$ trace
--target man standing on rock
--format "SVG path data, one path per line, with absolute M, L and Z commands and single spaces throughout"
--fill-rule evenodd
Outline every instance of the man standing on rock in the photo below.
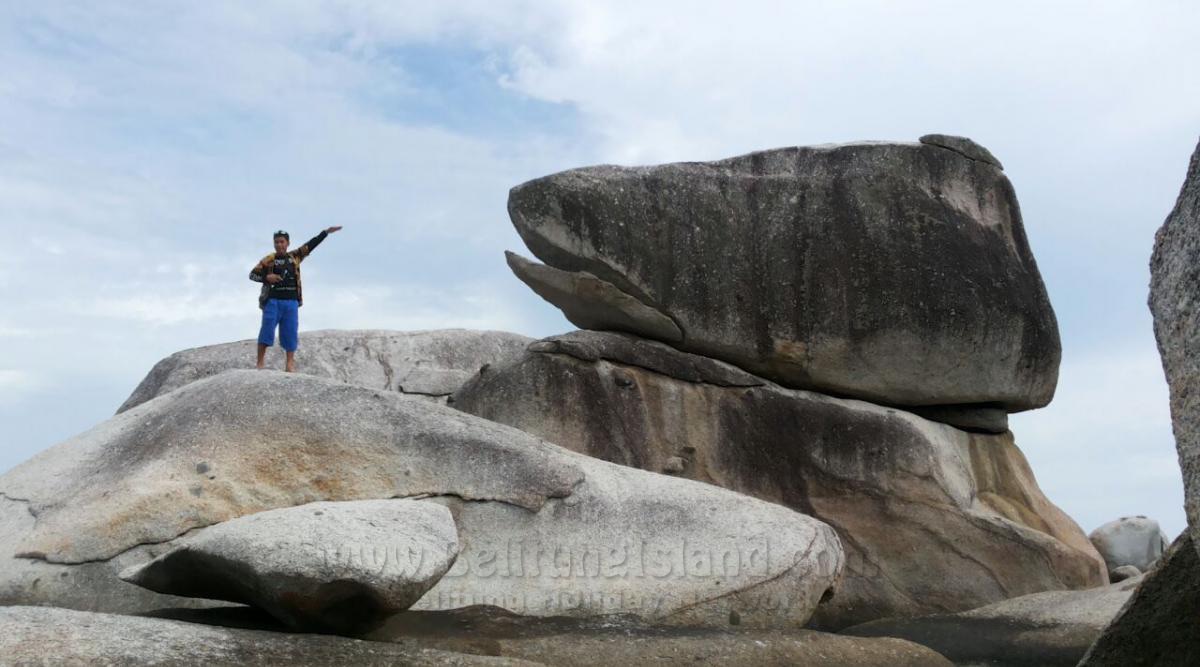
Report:
M 302 304 L 302 290 L 300 274 L 300 263 L 330 234 L 340 230 L 342 226 L 331 226 L 295 250 L 288 252 L 290 237 L 286 231 L 276 231 L 273 236 L 275 252 L 267 255 L 249 273 L 250 280 L 264 284 L 260 295 L 259 304 L 262 311 L 262 321 L 258 338 L 256 368 L 263 369 L 266 349 L 274 344 L 276 327 L 278 327 L 280 343 L 286 353 L 286 372 L 295 372 L 295 352 L 298 347 L 298 309 Z

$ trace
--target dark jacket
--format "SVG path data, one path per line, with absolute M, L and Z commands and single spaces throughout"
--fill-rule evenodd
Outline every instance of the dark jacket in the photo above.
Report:
M 268 298 L 298 300 L 298 306 L 303 306 L 300 264 L 327 236 L 327 231 L 321 231 L 318 235 L 294 250 L 289 251 L 284 255 L 277 257 L 277 253 L 268 254 L 250 270 L 249 279 L 263 284 L 259 299 L 259 308 L 263 308 Z M 277 273 L 285 278 L 273 285 L 264 281 L 268 273 Z

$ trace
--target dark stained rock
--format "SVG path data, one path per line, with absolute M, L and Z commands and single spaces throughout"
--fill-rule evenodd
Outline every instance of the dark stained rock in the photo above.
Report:
M 1154 319 L 1155 333 L 1170 391 L 1170 400 L 1174 434 L 1183 476 L 1188 523 L 1194 543 L 1200 543 L 1200 366 L 1196 363 L 1200 358 L 1200 143 L 1191 158 L 1185 180 L 1173 210 L 1157 233 L 1151 263 L 1151 285 L 1149 303 Z
M 1131 595 L 1138 581 L 1130 580 L 1119 584 L 1079 591 L 1058 591 L 1033 594 L 1011 599 L 968 612 L 909 619 L 883 619 L 845 629 L 841 634 L 862 637 L 889 637 L 905 639 L 931 648 L 958 664 L 1004 667 L 1068 667 L 1076 664 Z
M 725 363 L 624 334 L 580 331 L 532 343 L 527 354 L 513 363 L 490 367 L 452 396 L 455 408 L 518 428 L 579 452 L 627 466 L 663 472 L 728 488 L 821 518 L 837 530 L 847 551 L 847 571 L 833 598 L 819 605 L 813 626 L 827 630 L 893 615 L 911 616 L 970 609 L 1025 593 L 1096 586 L 1106 583 L 1104 563 L 1078 526 L 1043 495 L 1011 435 L 974 435 L 897 409 L 785 388 Z
M 1001 434 L 1008 430 L 1008 413 L 1003 408 L 980 406 L 932 406 L 928 407 L 912 407 L 908 410 L 927 419 L 948 424 L 967 431 L 983 433 Z
M 1152 571 L 1145 575 L 1137 589 L 1081 661 L 1079 667 L 1122 667 L 1190 665 L 1200 664 L 1200 559 L 1192 545 L 1193 539 L 1186 531 L 1175 542 Z
M 566 171 L 521 184 L 510 192 L 508 212 L 528 248 L 549 267 L 596 278 L 675 323 L 683 338 L 675 341 L 634 318 L 608 327 L 667 340 L 682 349 L 723 360 L 787 386 L 901 406 L 975 406 L 1016 411 L 1047 405 L 1054 393 L 1061 353 L 1056 321 L 1024 231 L 1016 196 L 1003 172 L 960 141 L 957 149 L 918 143 L 872 143 L 776 149 L 718 161 L 631 168 L 600 166 Z M 517 274 L 573 318 L 587 294 L 553 295 L 522 270 Z M 593 318 L 572 319 L 581 327 L 597 326 Z M 615 302 L 612 290 L 605 287 L 605 302 Z

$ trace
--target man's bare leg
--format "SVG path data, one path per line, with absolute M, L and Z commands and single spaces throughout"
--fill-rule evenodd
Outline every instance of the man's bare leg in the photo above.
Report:
M 295 372 L 296 368 L 295 359 L 294 357 L 295 353 L 294 351 L 286 351 L 286 366 L 285 368 L 286 372 Z
M 256 369 L 264 369 L 264 364 L 265 354 L 268 346 L 264 345 L 260 343 L 257 347 L 257 358 Z

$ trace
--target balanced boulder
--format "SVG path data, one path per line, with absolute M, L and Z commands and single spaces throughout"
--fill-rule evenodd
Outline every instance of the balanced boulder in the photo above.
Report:
M 519 354 L 532 339 L 506 332 L 449 329 L 417 332 L 377 330 L 324 330 L 300 333 L 301 361 L 298 366 L 299 373 L 332 379 L 369 388 L 395 391 L 441 402 L 483 366 L 505 360 Z M 249 369 L 254 367 L 256 340 L 245 340 L 179 351 L 161 360 L 151 370 L 117 412 L 121 412 L 194 381 L 231 369 Z
M 1089 539 L 1104 559 L 1110 574 L 1124 566 L 1132 566 L 1140 572 L 1148 571 L 1169 546 L 1169 540 L 1156 521 L 1143 516 L 1135 516 L 1121 518 L 1104 524 L 1090 533 Z
M 277 372 L 235 370 L 197 381 L 126 411 L 0 475 L 0 493 L 13 500 L 5 506 L 14 529 L 0 534 L 0 604 L 57 604 L 82 594 L 69 579 L 74 567 L 92 567 L 87 595 L 97 605 L 127 605 L 141 589 L 116 579 L 117 567 L 136 565 L 173 548 L 172 542 L 192 531 L 245 515 L 322 500 L 426 498 L 449 506 L 459 531 L 460 555 L 452 568 L 413 608 L 445 609 L 486 603 L 533 616 L 631 615 L 661 623 L 771 627 L 802 625 L 837 582 L 845 560 L 839 539 L 830 526 L 789 509 L 704 484 L 627 468 L 573 453 L 515 429 L 428 402 L 330 380 Z M 175 597 L 145 608 L 174 606 Z
M 443 576 L 459 553 L 454 521 L 445 506 L 430 502 L 407 500 L 373 500 L 369 501 L 319 502 L 262 512 L 219 523 L 176 541 L 175 548 L 151 561 L 121 573 L 120 578 L 161 593 L 238 602 L 259 607 L 295 630 L 359 634 L 379 625 L 390 616 L 411 606 Z
M 581 331 L 536 342 L 518 361 L 490 367 L 452 396 L 453 407 L 521 429 L 579 452 L 621 464 L 709 483 L 786 506 L 834 525 L 847 551 L 847 573 L 835 596 L 819 608 L 813 626 L 833 629 L 888 616 L 910 616 L 967 610 L 1026 593 L 1097 586 L 1106 583 L 1104 564 L 1081 529 L 1044 496 L 1011 434 L 991 436 L 968 433 L 900 410 L 780 386 L 725 363 L 624 334 Z
M 509 258 L 515 274 L 582 328 L 619 330 L 663 340 L 682 349 L 725 360 L 779 384 L 893 405 L 1015 411 L 1045 406 L 1054 394 L 1061 352 L 1056 320 L 1027 240 L 1014 189 L 991 154 L 968 139 L 930 135 L 925 143 L 868 143 L 776 149 L 718 161 L 631 168 L 600 166 L 569 170 L 518 185 L 509 195 L 509 216 L 528 247 L 547 267 Z
M 1186 177 L 1174 208 L 1157 233 L 1151 263 L 1151 284 L 1149 304 L 1154 320 L 1155 333 L 1169 387 L 1173 428 L 1183 475 L 1186 513 L 1193 543 L 1200 546 L 1200 369 L 1196 366 L 1200 355 L 1200 260 L 1200 143 L 1191 157 Z

